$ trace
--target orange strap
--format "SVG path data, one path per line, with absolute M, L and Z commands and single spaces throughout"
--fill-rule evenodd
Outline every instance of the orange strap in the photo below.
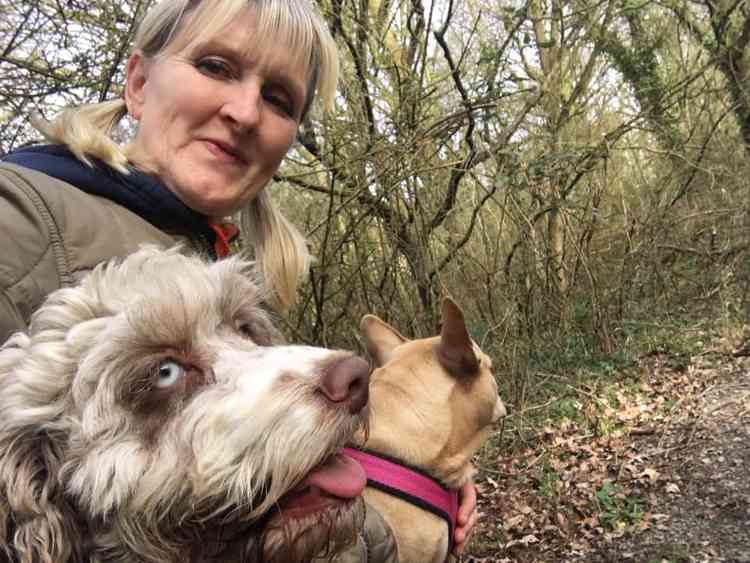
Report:
M 239 230 L 237 226 L 232 223 L 226 222 L 220 223 L 209 223 L 210 228 L 216 233 L 216 239 L 214 243 L 214 248 L 217 258 L 223 258 L 228 256 L 231 252 L 230 243 L 239 235 Z

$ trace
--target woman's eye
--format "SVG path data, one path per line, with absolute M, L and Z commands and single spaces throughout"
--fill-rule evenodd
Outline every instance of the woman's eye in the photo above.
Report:
M 232 75 L 231 67 L 225 62 L 219 59 L 207 58 L 209 59 L 201 59 L 195 63 L 196 68 L 205 74 L 213 76 L 217 76 L 225 78 L 230 78 Z
M 166 360 L 159 364 L 156 371 L 156 381 L 155 386 L 160 389 L 163 389 L 171 387 L 181 381 L 186 372 L 185 368 L 178 363 L 172 360 Z
M 294 117 L 295 111 L 294 105 L 287 95 L 283 93 L 280 93 L 272 89 L 268 89 L 263 92 L 263 98 L 276 107 L 284 113 L 291 117 Z

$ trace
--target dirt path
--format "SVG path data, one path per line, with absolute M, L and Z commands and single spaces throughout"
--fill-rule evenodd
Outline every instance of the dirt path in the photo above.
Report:
M 636 438 L 633 445 L 670 477 L 665 484 L 654 491 L 650 500 L 650 512 L 660 515 L 653 526 L 639 534 L 600 544 L 582 559 L 586 561 L 619 562 L 705 562 L 750 563 L 750 371 L 748 362 L 738 360 L 724 363 L 715 369 L 714 383 L 685 407 L 695 414 L 686 413 L 665 425 L 658 439 Z
M 633 403 L 624 402 L 609 416 L 623 423 L 623 430 L 606 437 L 593 437 L 577 426 L 553 430 L 553 435 L 540 437 L 540 446 L 512 460 L 503 460 L 496 473 L 485 473 L 480 481 L 482 523 L 463 563 L 578 562 L 609 563 L 622 562 L 645 563 L 750 563 L 750 357 L 708 352 L 673 370 L 659 357 L 647 360 L 645 394 Z M 545 470 L 540 470 L 538 459 L 543 459 Z M 544 481 L 554 474 L 552 485 Z

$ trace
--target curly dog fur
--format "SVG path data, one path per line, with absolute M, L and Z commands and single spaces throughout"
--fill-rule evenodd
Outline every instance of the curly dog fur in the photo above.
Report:
M 212 264 L 172 251 L 145 248 L 124 260 L 97 267 L 80 285 L 55 291 L 33 318 L 29 332 L 14 334 L 0 352 L 0 562 L 100 562 L 301 561 L 322 550 L 335 550 L 352 538 L 363 523 L 362 499 L 315 496 L 310 509 L 293 498 L 320 492 L 314 487 L 304 488 L 305 479 L 321 467 L 342 462 L 334 453 L 364 425 L 366 410 L 329 399 L 321 390 L 321 378 L 335 370 L 360 369 L 363 361 L 349 353 L 283 344 L 262 304 L 264 296 L 248 262 L 234 258 Z

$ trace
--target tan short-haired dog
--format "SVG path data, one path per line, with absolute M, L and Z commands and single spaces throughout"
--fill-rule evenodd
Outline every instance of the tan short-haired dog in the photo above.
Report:
M 375 364 L 370 386 L 370 429 L 364 452 L 378 456 L 374 463 L 359 455 L 368 476 L 368 485 L 364 495 L 368 505 L 377 509 L 394 530 L 401 563 L 441 563 L 446 560 L 452 543 L 453 524 L 448 522 L 455 516 L 456 498 L 455 491 L 471 479 L 475 471 L 471 458 L 491 432 L 491 425 L 506 414 L 506 410 L 498 394 L 497 383 L 491 371 L 491 361 L 468 336 L 462 312 L 452 300 L 445 299 L 442 309 L 442 327 L 440 336 L 410 341 L 377 317 L 369 315 L 362 320 L 361 327 L 367 348 Z M 395 473 L 395 484 L 384 474 Z M 414 469 L 412 478 L 404 473 Z

